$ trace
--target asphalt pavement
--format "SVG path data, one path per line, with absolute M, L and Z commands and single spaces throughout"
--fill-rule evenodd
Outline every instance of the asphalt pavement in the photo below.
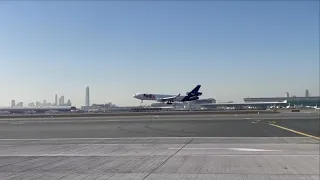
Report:
M 97 179 L 120 180 L 167 180 L 206 179 L 227 180 L 231 179 L 252 180 L 260 179 L 271 180 L 290 180 L 294 179 L 307 180 L 319 180 L 319 157 L 319 117 L 315 114 L 303 114 L 258 115 L 184 116 L 157 116 L 100 118 L 26 119 L 19 120 L 11 119 L 0 121 L 0 179 L 16 180 L 21 179 L 55 180 L 59 179 L 74 180 Z
M 279 128 L 269 124 L 275 124 L 309 134 L 313 136 L 319 136 L 319 117 L 315 114 L 284 114 L 280 115 L 270 114 L 263 114 L 259 115 L 227 115 L 213 116 L 207 115 L 179 116 L 144 116 L 140 117 L 96 118 L 65 118 L 49 119 L 3 120 L 0 123 L 0 138 L 14 139 L 18 138 L 27 139 L 50 138 L 106 138 L 129 137 L 286 137 L 305 136 L 303 135 Z

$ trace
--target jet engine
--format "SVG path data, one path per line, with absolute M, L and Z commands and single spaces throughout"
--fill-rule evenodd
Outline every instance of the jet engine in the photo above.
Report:
M 163 102 L 163 100 L 159 98 L 155 100 L 158 102 Z

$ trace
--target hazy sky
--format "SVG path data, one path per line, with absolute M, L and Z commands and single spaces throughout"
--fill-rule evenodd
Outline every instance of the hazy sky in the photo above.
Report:
M 118 105 L 136 105 L 141 102 L 133 98 L 133 94 L 140 92 L 173 94 L 184 93 L 191 90 L 196 84 L 202 84 L 203 97 L 212 97 L 222 101 L 242 102 L 242 97 L 273 96 L 284 96 L 286 91 L 296 95 L 303 95 L 307 88 L 312 95 L 319 95 L 319 1 L 284 1 L 280 2 L 272 1 L 204 1 L 200 2 L 194 1 L 149 1 L 120 2 L 110 1 L 28 1 L 1 2 L 0 4 L 0 106 L 9 106 L 12 99 L 26 103 L 44 99 L 53 102 L 55 93 L 71 98 L 73 104 L 79 107 L 84 104 L 86 85 L 90 86 L 92 103 L 112 102 Z

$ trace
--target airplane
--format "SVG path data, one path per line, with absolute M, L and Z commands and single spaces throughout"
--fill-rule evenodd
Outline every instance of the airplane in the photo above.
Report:
M 182 102 L 191 101 L 199 99 L 199 95 L 200 97 L 202 94 L 202 92 L 199 92 L 201 85 L 197 85 L 192 91 L 186 93 L 186 96 L 181 96 L 181 94 L 175 95 L 154 94 L 144 93 L 138 93 L 132 96 L 135 98 L 141 100 L 141 103 L 143 103 L 143 100 L 151 100 L 159 102 L 164 102 L 167 104 L 171 104 L 174 102 Z

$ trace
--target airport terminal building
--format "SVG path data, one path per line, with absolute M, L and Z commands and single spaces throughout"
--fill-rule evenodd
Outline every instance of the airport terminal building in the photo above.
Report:
M 242 99 L 246 102 L 245 103 L 266 102 L 282 102 L 286 100 L 287 100 L 288 105 L 293 106 L 320 106 L 320 96 L 311 96 L 309 97 L 268 97 L 250 98 L 244 98 Z
M 213 98 L 210 98 L 206 99 L 200 99 L 192 101 L 188 102 L 193 105 L 208 104 L 216 103 L 216 100 Z M 165 107 L 170 106 L 172 105 L 168 105 L 164 103 L 156 102 L 158 103 L 153 103 L 152 102 L 151 107 Z M 184 103 L 179 102 L 174 104 L 177 106 L 183 106 L 186 104 Z

